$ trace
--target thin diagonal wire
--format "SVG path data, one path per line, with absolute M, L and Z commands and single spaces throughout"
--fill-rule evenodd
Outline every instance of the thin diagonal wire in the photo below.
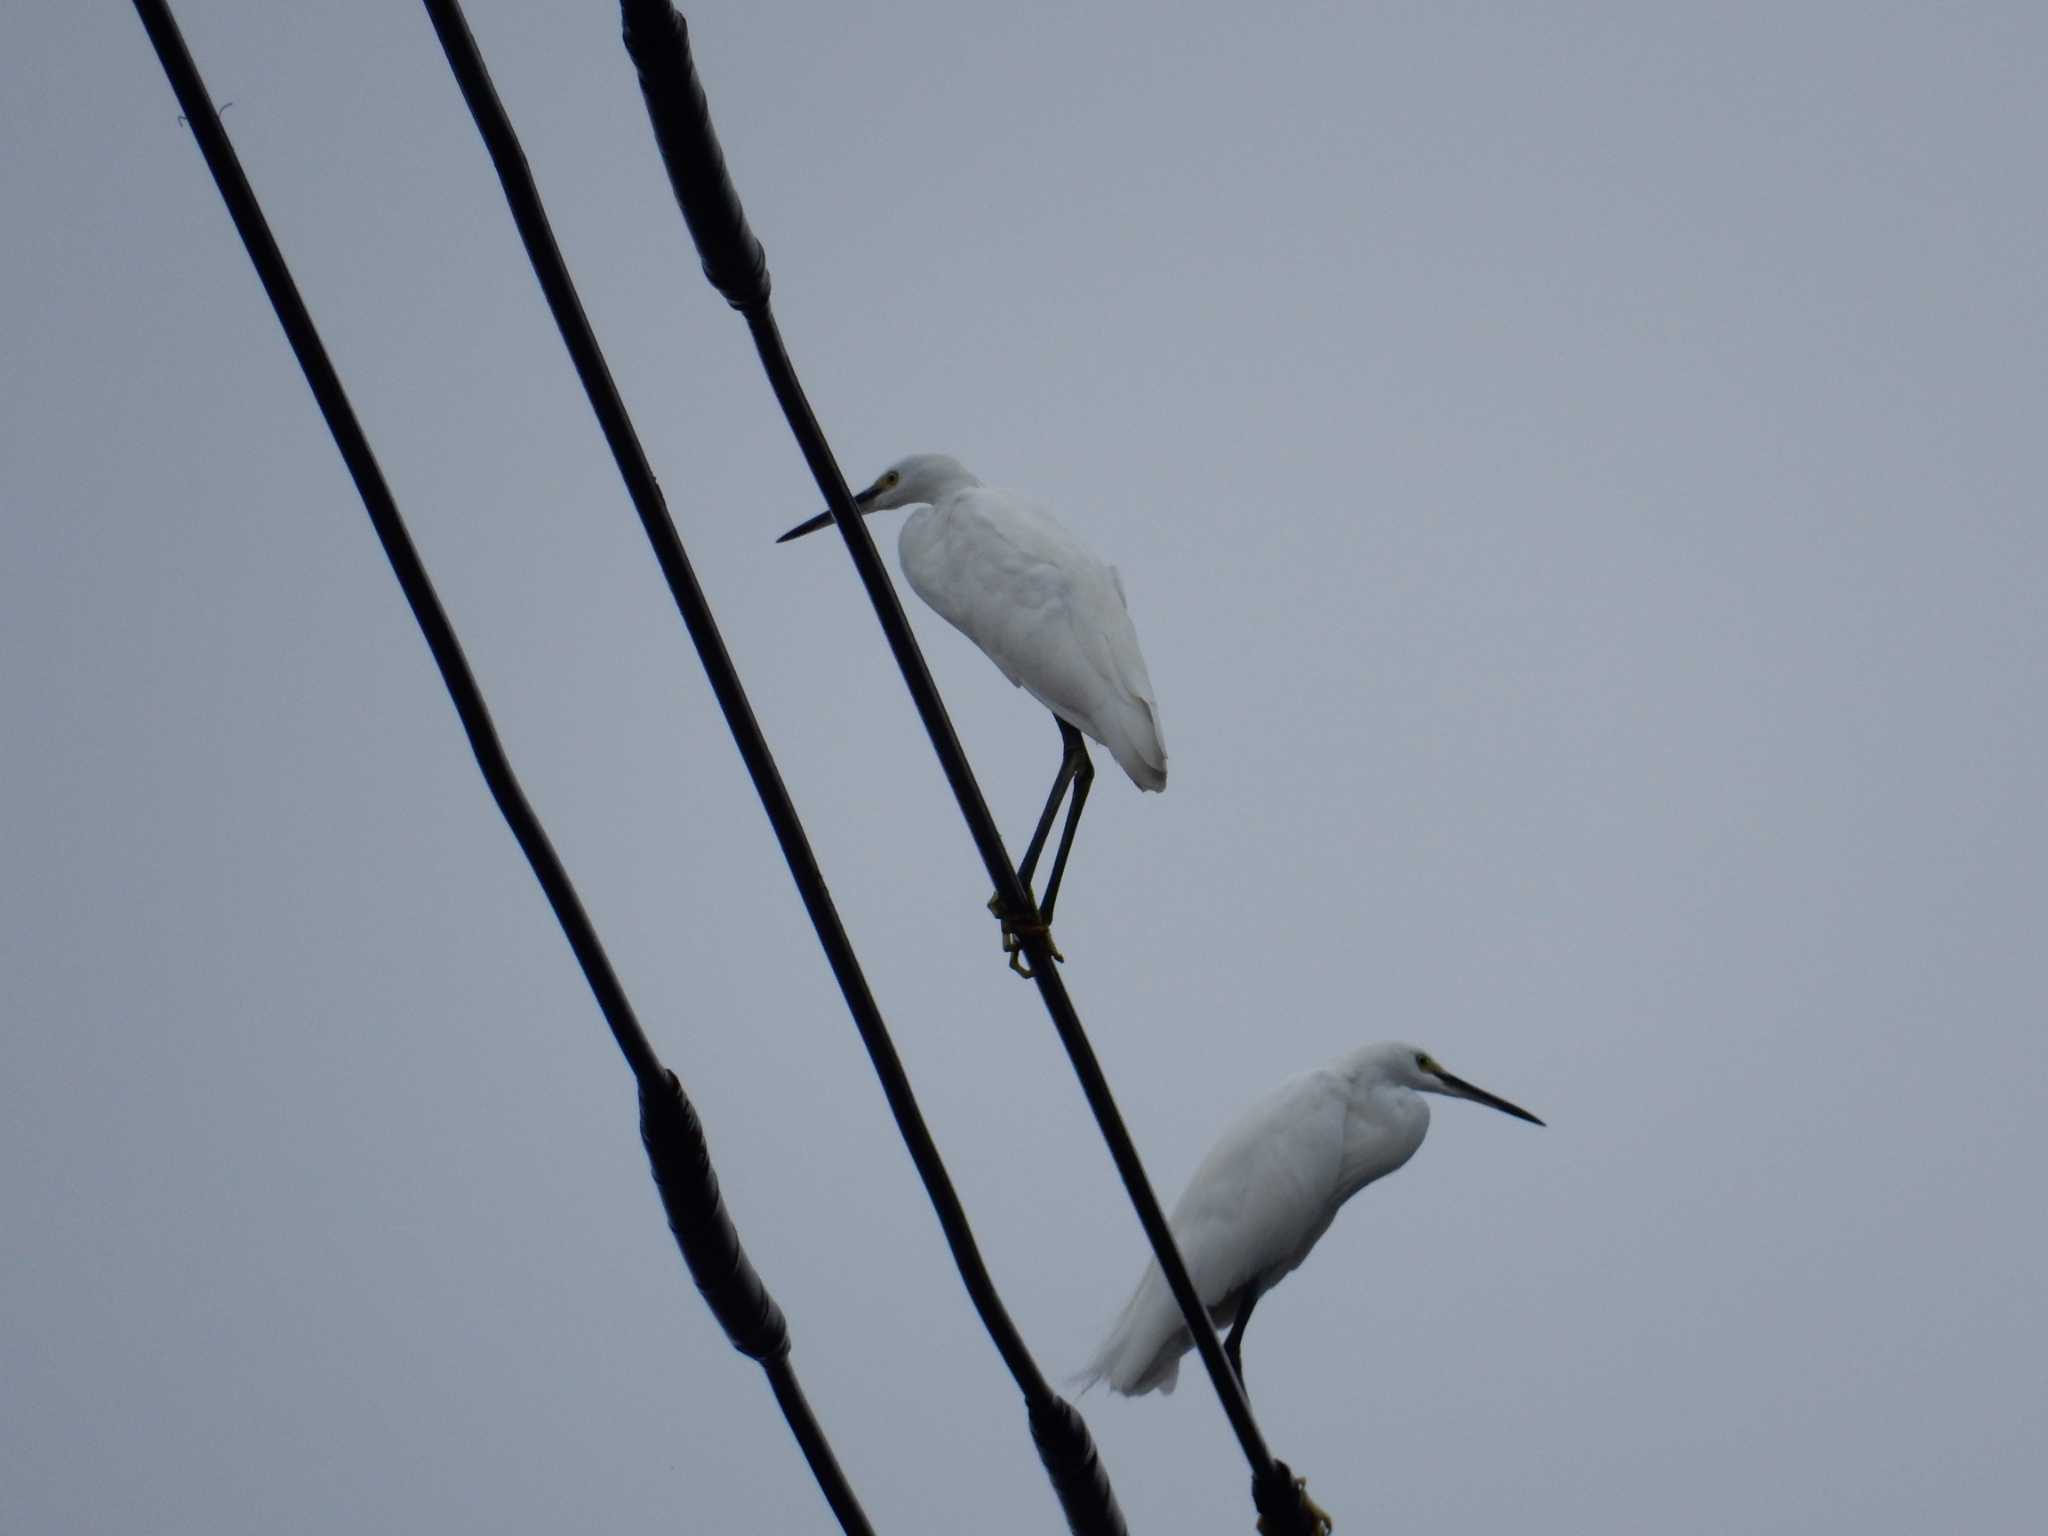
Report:
M 347 396 L 224 130 L 168 5 L 161 0 L 135 0 L 136 9 L 363 501 L 385 553 L 444 680 L 485 781 L 548 898 L 617 1044 L 646 1094 L 657 1083 L 681 1098 L 680 1086 L 659 1062 L 559 857 L 518 782 L 475 678 Z M 776 1311 L 776 1337 L 762 1363 L 773 1392 L 825 1497 L 848 1536 L 873 1536 L 870 1526 L 799 1385 Z M 734 1237 L 732 1254 L 749 1272 Z
M 989 874 L 1011 912 L 1030 912 L 1034 905 L 1012 865 L 870 535 L 800 385 L 768 304 L 743 311 L 775 394 L 840 528 Z M 1140 1220 L 1255 1478 L 1289 1482 L 1267 1445 L 1194 1284 L 1096 1056 L 1053 960 L 1048 932 L 1026 928 L 1024 942 L 1039 991 Z
M 532 265 L 668 585 L 738 746 L 935 1211 L 973 1304 L 1030 1408 L 1033 1433 L 1075 1530 L 1121 1534 L 1124 1523 L 1082 1420 L 1049 1385 L 1000 1299 L 795 811 L 569 275 L 518 140 L 456 0 L 422 0 L 500 179 Z M 1070 1463 L 1063 1469 L 1051 1464 L 1056 1454 Z
M 746 320 L 777 401 L 830 508 L 997 893 L 1011 913 L 1032 913 L 1034 906 L 1011 861 L 847 483 L 802 389 L 773 316 L 766 257 L 748 228 L 710 121 L 708 105 L 689 53 L 686 23 L 666 0 L 621 0 L 626 44 L 638 70 L 670 178 L 711 281 Z M 1285 1464 L 1272 1456 L 1191 1278 L 1070 997 L 1055 967 L 1049 932 L 1027 925 L 1022 935 L 1039 990 L 1190 1334 L 1251 1468 L 1255 1501 L 1282 1529 L 1307 1531 L 1315 1528 Z

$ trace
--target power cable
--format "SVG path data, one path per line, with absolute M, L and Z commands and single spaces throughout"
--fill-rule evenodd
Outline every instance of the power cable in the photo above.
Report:
M 871 1528 L 802 1390 L 791 1361 L 787 1322 L 745 1253 L 721 1198 L 701 1125 L 677 1078 L 661 1064 L 550 840 L 512 770 L 482 694 L 361 427 L 167 4 L 160 0 L 135 0 L 136 9 L 362 499 L 383 549 L 444 681 L 485 781 L 541 885 L 639 1087 L 643 1143 L 673 1233 L 700 1291 L 735 1347 L 763 1365 L 770 1387 L 824 1495 L 847 1536 L 873 1536 Z

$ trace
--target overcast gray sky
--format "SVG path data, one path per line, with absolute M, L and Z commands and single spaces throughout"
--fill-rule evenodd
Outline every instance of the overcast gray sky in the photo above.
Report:
M 1444 1104 L 1427 1147 L 1346 1211 L 1309 1264 L 1267 1302 L 1247 1352 L 1256 1408 L 1278 1449 L 1350 1532 L 2033 1531 L 2048 1403 L 2043 1174 L 2048 16 L 2036 5 L 1274 6 L 895 3 L 708 7 L 692 19 L 717 120 L 813 397 L 852 476 L 923 448 L 962 456 L 983 478 L 1039 492 L 1121 569 L 1163 707 L 1173 783 L 1142 798 L 1107 762 L 1061 906 L 1066 975 L 1157 1181 L 1169 1197 L 1235 1110 L 1286 1075 L 1365 1040 L 1405 1036 L 1551 1121 L 1547 1131 Z M 491 802 L 358 503 L 129 8 L 20 8 L 0 46 L 0 1526 L 9 1532 L 456 1532 L 831 1527 L 755 1368 L 727 1348 L 668 1244 L 635 1136 L 629 1081 L 569 955 Z M 661 1048 L 700 1105 L 734 1214 L 794 1324 L 797 1362 L 878 1527 L 1040 1532 L 1058 1528 L 1013 1389 L 975 1320 L 517 245 L 496 180 L 416 5 L 178 8 L 226 120 L 496 708 L 505 739 Z M 474 23 L 584 295 L 1010 1305 L 1047 1368 L 1083 1361 L 1136 1277 L 1143 1241 L 1031 989 L 1003 970 L 985 882 L 842 551 L 771 538 L 817 503 L 743 329 L 702 281 L 649 140 L 612 6 L 477 3 Z M 1210 1393 L 1081 1401 L 1135 1532 L 1248 1528 L 1244 1468 Z M 1003 824 L 1021 840 L 1058 755 L 1045 714 L 932 614 L 914 614 L 929 657 Z

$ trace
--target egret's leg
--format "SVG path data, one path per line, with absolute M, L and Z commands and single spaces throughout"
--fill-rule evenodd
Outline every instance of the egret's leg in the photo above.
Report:
M 1055 716 L 1062 735 L 1063 755 L 1060 769 L 1017 874 L 1029 900 L 1032 876 L 1062 799 L 1078 774 L 1087 774 L 1077 792 L 1076 811 L 1093 771 L 1080 732 Z M 1072 835 L 1072 816 L 1054 864 L 1053 884 L 1045 914 L 1022 915 L 1009 910 L 1000 890 L 990 899 L 989 908 L 1003 924 L 1004 950 L 1010 957 L 1011 968 L 1027 979 L 1035 974 L 1023 953 L 1023 937 L 1033 933 L 1046 938 L 1052 957 L 1062 959 L 1057 947 L 1051 945 L 1049 930 L 1050 896 L 1055 893 Z
M 1077 774 L 1089 763 L 1083 737 L 1073 726 L 1055 717 L 1060 730 L 1063 744 L 1062 762 L 1043 812 L 1018 869 L 1021 882 L 1029 893 L 1033 874 L 1061 802 Z M 1088 770 L 1092 778 L 1092 765 Z
M 1250 1316 L 1260 1294 L 1257 1290 L 1247 1289 L 1242 1295 L 1237 1308 L 1235 1318 L 1224 1346 L 1225 1353 L 1239 1381 L 1240 1387 L 1248 1393 L 1245 1381 L 1241 1357 L 1242 1339 Z
M 1076 734 L 1074 739 L 1080 751 L 1079 767 L 1074 776 L 1071 804 L 1049 877 L 1041 911 L 1044 920 L 1050 924 L 1055 903 L 1082 810 L 1094 777 L 1094 769 L 1081 738 Z

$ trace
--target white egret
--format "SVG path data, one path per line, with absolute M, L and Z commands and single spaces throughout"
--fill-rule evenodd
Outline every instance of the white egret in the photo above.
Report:
M 854 498 L 863 514 L 914 506 L 898 537 L 899 562 L 914 592 L 982 650 L 1014 685 L 1024 688 L 1055 716 L 1062 738 L 1062 760 L 1050 796 L 1018 871 L 1027 890 L 1062 799 L 1071 784 L 1073 797 L 1037 921 L 1048 925 L 1094 771 L 1082 736 L 1101 742 L 1141 790 L 1164 790 L 1167 762 L 1153 690 L 1116 570 L 1084 547 L 1043 505 L 1018 493 L 986 486 L 946 454 L 915 454 L 900 460 Z M 777 542 L 786 542 L 831 524 L 829 511 L 786 532 Z M 1021 971 L 1014 930 L 1030 920 L 1011 914 L 1006 919 L 1007 946 Z
M 1366 1185 L 1402 1167 L 1420 1147 L 1431 1119 L 1425 1092 L 1469 1099 L 1538 1125 L 1537 1117 L 1444 1071 L 1430 1054 L 1411 1045 L 1388 1042 L 1360 1047 L 1320 1069 L 1293 1078 L 1238 1117 L 1199 1165 L 1173 1212 L 1171 1227 L 1198 1294 L 1217 1326 L 1230 1325 L 1225 1350 L 1242 1383 L 1242 1335 L 1259 1298 L 1302 1263 L 1343 1204 Z M 1191 1335 L 1155 1260 L 1148 1268 L 1112 1330 L 1080 1378 L 1084 1386 L 1100 1379 L 1124 1396 L 1174 1390 L 1181 1356 L 1192 1347 Z

